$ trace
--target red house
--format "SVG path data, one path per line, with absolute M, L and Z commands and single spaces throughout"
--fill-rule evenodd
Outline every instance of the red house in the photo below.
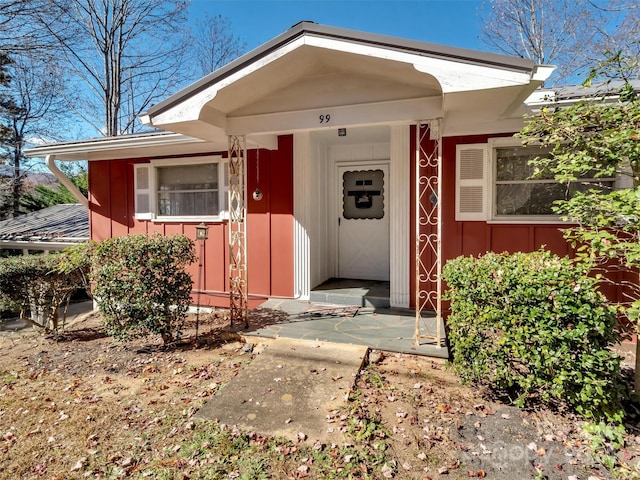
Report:
M 562 255 L 568 251 L 559 229 L 560 220 L 551 213 L 551 203 L 559 192 L 553 180 L 530 180 L 527 159 L 537 154 L 523 147 L 511 135 L 522 128 L 524 114 L 532 111 L 545 99 L 538 89 L 554 68 L 535 64 L 529 60 L 335 28 L 304 22 L 149 109 L 141 120 L 159 132 L 37 147 L 28 155 L 46 157 L 54 172 L 61 176 L 53 161 L 88 160 L 90 228 L 93 240 L 134 233 L 183 233 L 195 239 L 196 226 L 203 222 L 209 227 L 205 250 L 201 303 L 222 306 L 246 307 L 246 291 L 255 302 L 271 296 L 308 299 L 313 288 L 334 277 L 389 281 L 391 307 L 439 309 L 439 269 L 446 259 L 489 251 L 532 251 L 543 245 Z

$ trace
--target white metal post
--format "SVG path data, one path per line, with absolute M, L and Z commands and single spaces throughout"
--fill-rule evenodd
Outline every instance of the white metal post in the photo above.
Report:
M 247 244 L 246 229 L 246 141 L 244 136 L 229 136 L 229 149 L 228 153 L 229 161 L 229 222 L 228 226 L 229 236 L 230 319 L 231 325 L 242 323 L 246 329 L 248 325 L 248 315 L 249 311 L 248 298 Z
M 442 305 L 441 301 L 442 287 L 441 280 L 442 260 L 442 215 L 441 120 L 435 119 L 416 125 L 415 203 L 415 235 L 416 249 L 415 268 L 416 272 L 415 287 L 415 309 L 416 313 L 415 332 L 415 340 L 418 345 L 421 338 L 435 340 L 437 347 L 442 347 Z M 422 314 L 427 311 L 435 311 L 435 334 L 431 328 L 425 335 L 423 331 L 425 320 Z M 425 257 L 431 253 L 432 261 L 428 262 Z M 431 140 L 427 149 L 427 140 Z M 435 285 L 430 288 L 428 284 Z

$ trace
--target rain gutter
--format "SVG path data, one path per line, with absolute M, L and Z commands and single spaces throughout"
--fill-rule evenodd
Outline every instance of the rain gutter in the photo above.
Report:
M 55 155 L 47 155 L 45 158 L 46 164 L 49 169 L 53 174 L 72 194 L 77 200 L 87 208 L 88 208 L 89 204 L 88 200 L 80 190 L 72 183 L 71 179 L 62 172 L 55 164 Z

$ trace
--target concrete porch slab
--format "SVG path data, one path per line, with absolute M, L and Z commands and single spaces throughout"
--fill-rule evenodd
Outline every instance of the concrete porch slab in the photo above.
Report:
M 322 341 L 365 346 L 371 348 L 400 353 L 406 353 L 448 359 L 449 354 L 444 335 L 445 331 L 443 322 L 433 317 L 422 318 L 421 333 L 428 335 L 435 335 L 437 331 L 437 322 L 440 322 L 442 338 L 441 347 L 437 346 L 435 340 L 421 338 L 419 342 L 415 342 L 415 312 L 411 310 L 373 308 L 369 307 L 358 308 L 356 314 L 350 305 L 330 305 L 307 301 L 271 298 L 256 309 L 251 311 L 248 329 L 239 331 L 244 336 L 255 336 L 263 338 L 287 338 Z
M 295 339 L 280 338 L 267 342 L 267 347 L 224 388 L 206 403 L 204 407 L 196 414 L 196 418 L 217 420 L 228 425 L 236 425 L 241 429 L 271 436 L 282 436 L 296 442 L 301 432 L 310 443 L 318 440 L 324 443 L 343 443 L 345 440 L 336 425 L 327 422 L 328 412 L 344 405 L 358 373 L 363 366 L 368 350 L 366 346 L 341 344 Z

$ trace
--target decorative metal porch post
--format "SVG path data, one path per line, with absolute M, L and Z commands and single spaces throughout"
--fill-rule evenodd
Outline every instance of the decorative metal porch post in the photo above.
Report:
M 415 340 L 418 345 L 421 338 L 435 340 L 438 348 L 442 346 L 441 333 L 442 314 L 441 297 L 441 272 L 442 268 L 441 259 L 442 209 L 441 126 L 441 118 L 416 125 L 416 158 L 415 173 L 416 185 L 415 222 L 416 252 L 415 265 L 416 269 L 415 300 L 416 321 L 415 326 Z M 422 331 L 424 327 L 423 311 L 434 311 L 436 315 L 435 336 L 432 330 L 426 334 Z
M 229 177 L 229 221 L 228 225 L 229 239 L 230 313 L 230 322 L 232 326 L 236 323 L 241 323 L 248 328 L 248 315 L 249 311 L 248 300 L 247 244 L 246 231 L 246 143 L 244 136 L 236 136 L 232 135 L 228 137 L 229 143 L 228 157 Z

